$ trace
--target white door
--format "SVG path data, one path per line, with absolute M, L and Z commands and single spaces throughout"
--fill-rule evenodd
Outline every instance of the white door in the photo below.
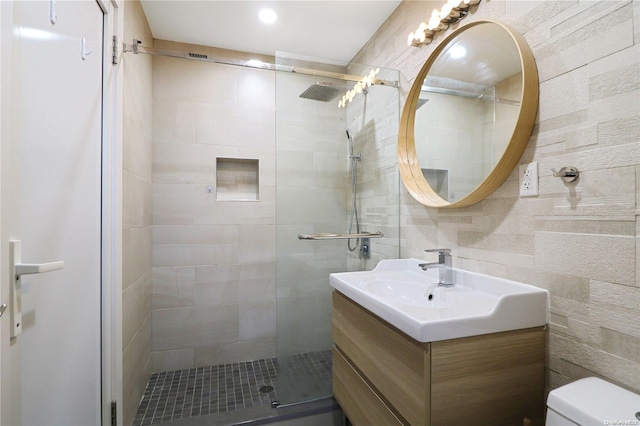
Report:
M 2 369 L 9 365 L 12 372 L 2 371 L 2 381 L 8 374 L 10 386 L 2 385 L 2 402 L 12 401 L 13 405 L 0 407 L 4 423 L 18 419 L 22 425 L 96 425 L 101 423 L 101 180 L 102 62 L 103 13 L 96 1 L 14 1 L 11 10 L 12 34 L 10 58 L 3 52 L 2 77 L 11 79 L 10 90 L 3 85 L 2 122 L 2 250 L 4 267 L 9 240 L 22 240 L 22 263 L 64 262 L 64 270 L 22 277 L 22 332 L 10 340 L 4 323 L 9 320 L 7 312 L 2 318 Z M 3 9 L 2 18 L 4 24 L 9 20 Z M 4 410 L 20 412 L 7 415 Z

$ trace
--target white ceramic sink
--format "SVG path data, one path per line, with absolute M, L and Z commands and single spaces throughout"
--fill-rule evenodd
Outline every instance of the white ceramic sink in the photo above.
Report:
M 352 300 L 420 342 L 429 342 L 541 326 L 548 322 L 548 298 L 546 290 L 518 282 L 453 268 L 454 287 L 437 287 L 438 275 L 437 267 L 424 271 L 417 265 L 425 261 L 414 259 L 381 260 L 373 271 L 334 273 L 329 276 L 331 286 Z

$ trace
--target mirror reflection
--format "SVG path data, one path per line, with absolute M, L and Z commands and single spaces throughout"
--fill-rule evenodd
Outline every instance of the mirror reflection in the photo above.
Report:
M 449 42 L 434 61 L 422 83 L 416 107 L 414 132 L 416 153 L 419 166 L 428 184 L 442 199 L 452 203 L 462 199 L 475 189 L 492 171 L 504 153 L 511 140 L 520 112 L 523 87 L 523 76 L 520 52 L 511 34 L 503 26 L 488 23 L 474 26 L 460 33 Z

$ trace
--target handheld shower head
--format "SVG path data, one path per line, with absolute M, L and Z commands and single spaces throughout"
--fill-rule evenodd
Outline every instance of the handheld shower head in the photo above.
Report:
M 354 155 L 353 150 L 353 141 L 349 133 L 348 128 L 346 131 L 346 135 L 348 140 L 349 152 L 349 158 L 352 160 L 360 161 L 361 159 L 361 154 Z

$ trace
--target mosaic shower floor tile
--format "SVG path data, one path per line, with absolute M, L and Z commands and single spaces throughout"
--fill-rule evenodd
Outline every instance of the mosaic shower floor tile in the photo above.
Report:
M 134 421 L 133 426 L 151 425 L 173 420 L 270 405 L 279 401 L 278 392 L 287 400 L 295 399 L 301 401 L 325 397 L 331 394 L 331 351 L 319 351 L 278 359 L 274 358 L 156 373 L 149 380 Z

